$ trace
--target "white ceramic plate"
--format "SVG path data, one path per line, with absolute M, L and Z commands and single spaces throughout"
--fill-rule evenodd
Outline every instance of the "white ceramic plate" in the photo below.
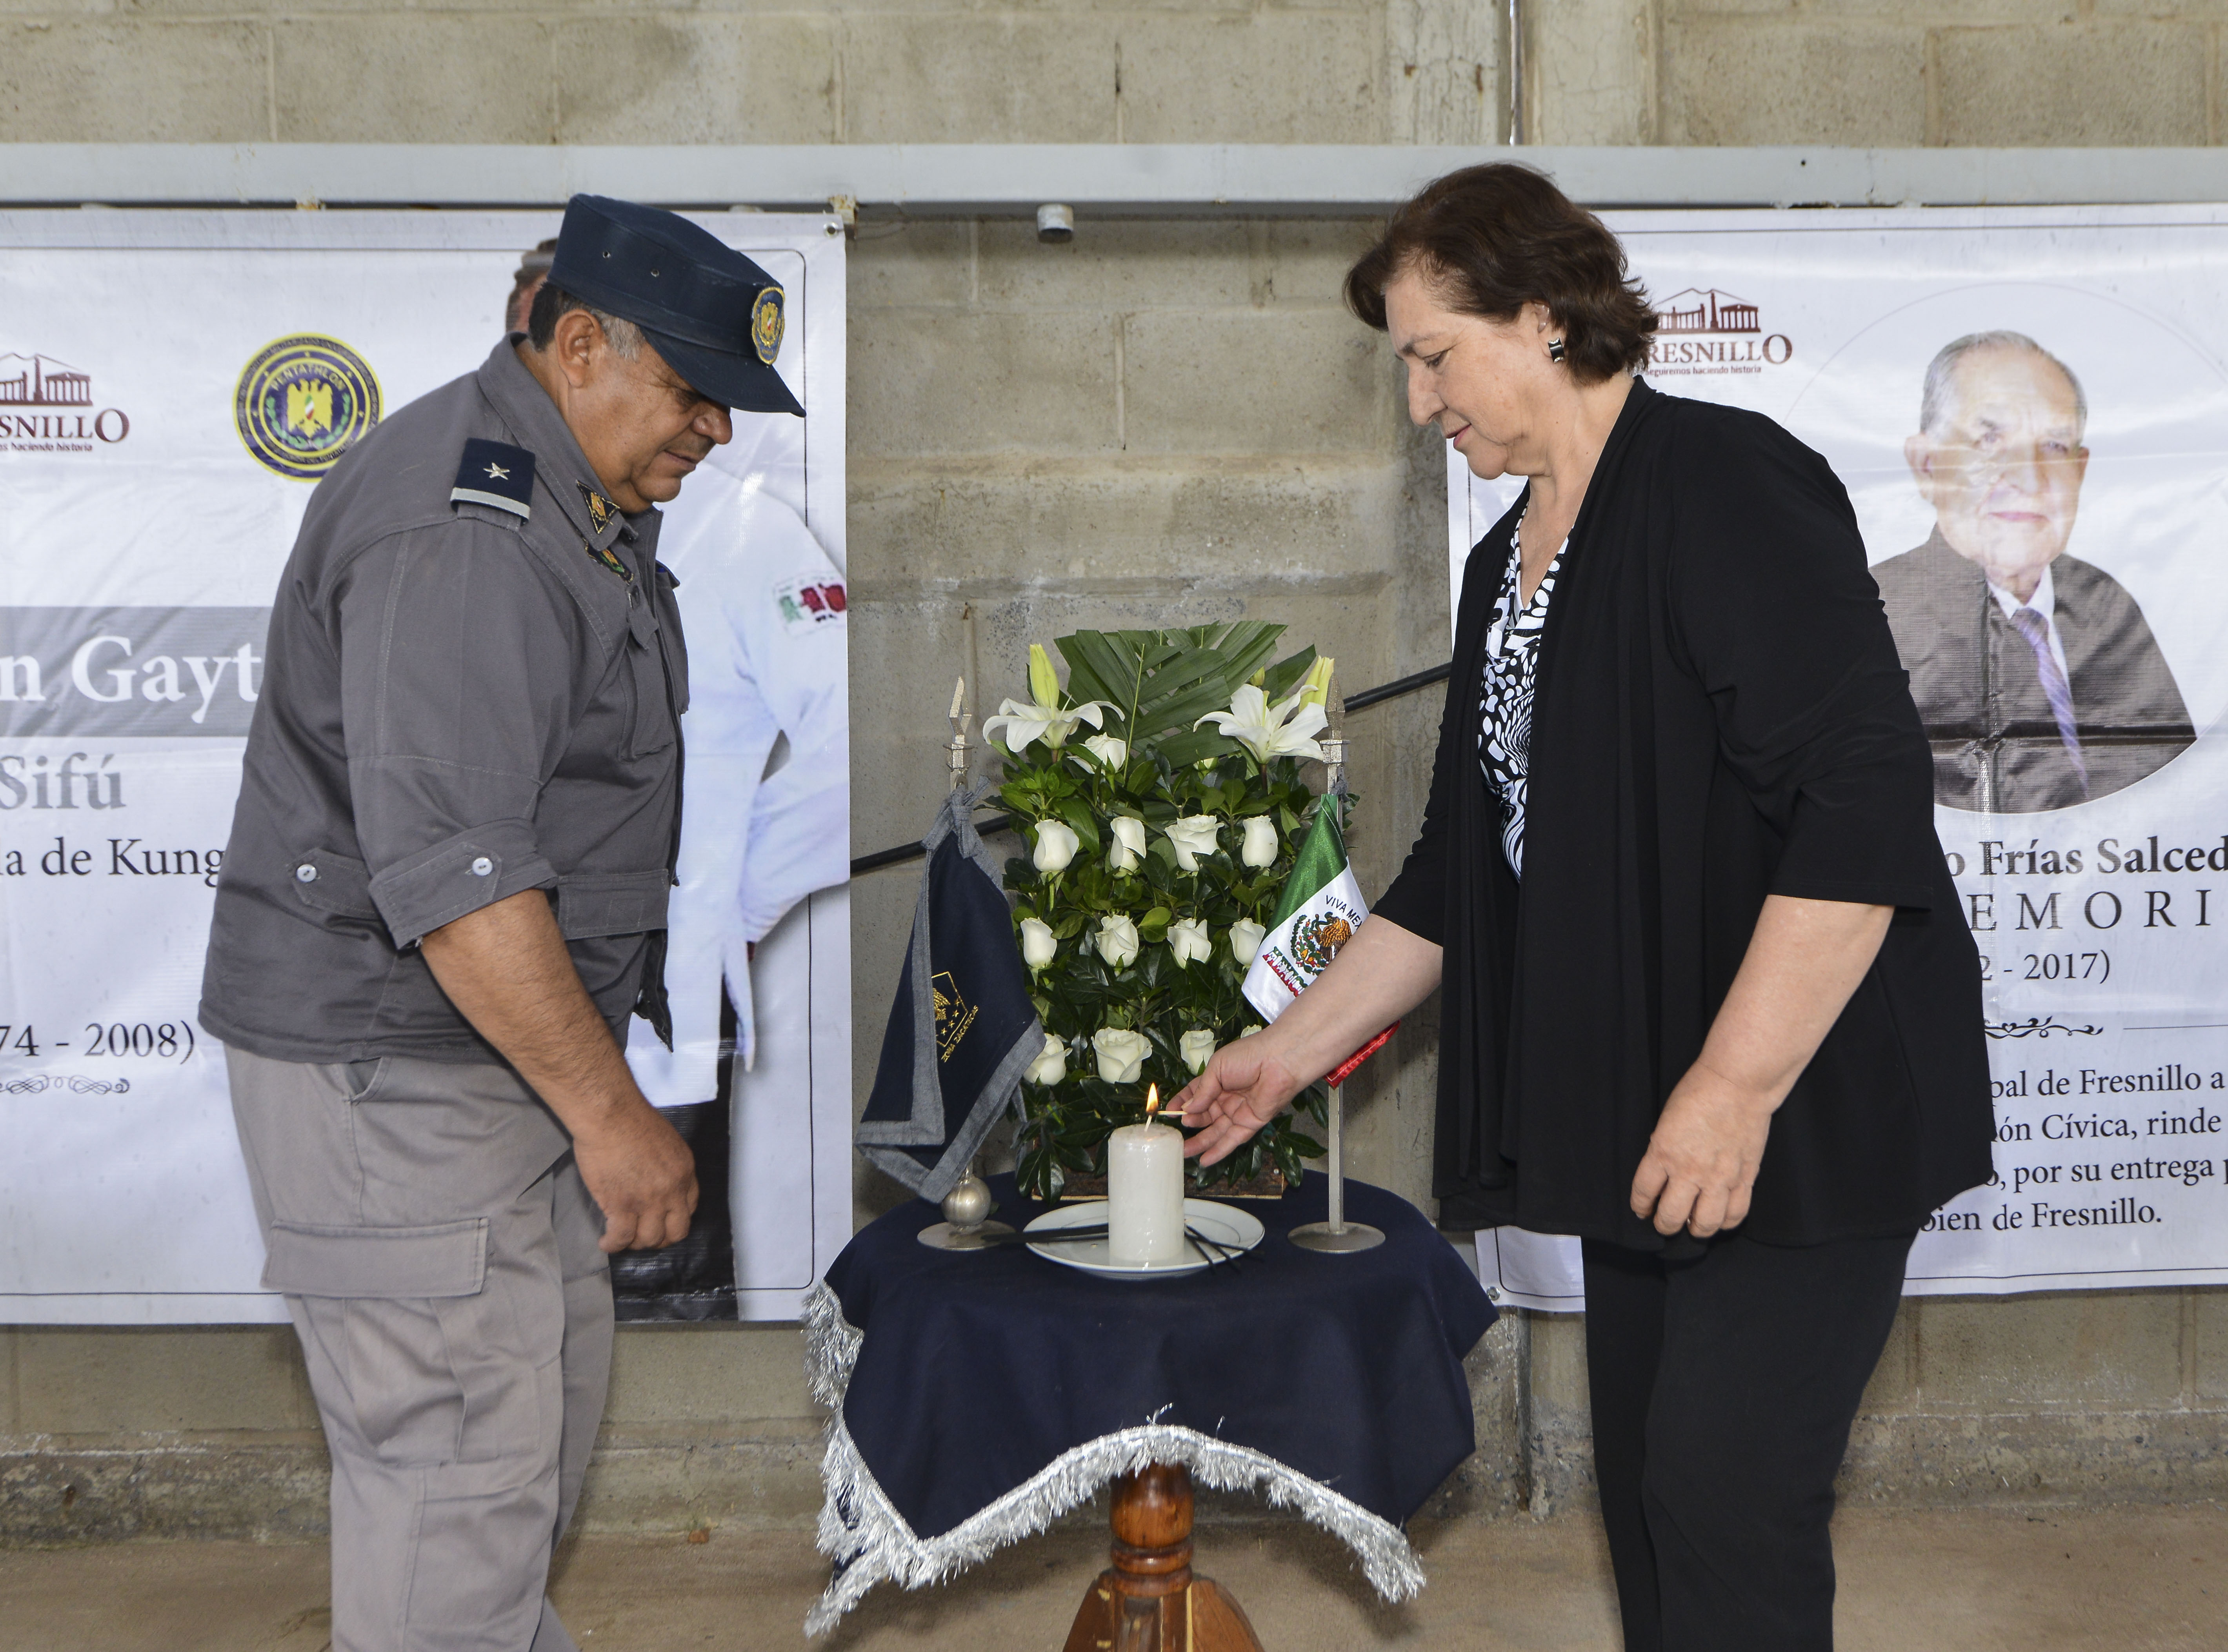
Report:
M 1107 1239 L 1104 1239 L 1029 1245 L 1031 1251 L 1052 1261 L 1103 1277 L 1124 1278 L 1177 1277 L 1199 1271 L 1211 1265 L 1208 1257 L 1187 1237 L 1181 1256 L 1168 1261 L 1140 1264 L 1117 1264 L 1111 1259 Z M 1212 1239 L 1240 1251 L 1250 1251 L 1262 1240 L 1265 1230 L 1258 1219 L 1242 1209 L 1212 1201 L 1186 1198 L 1183 1207 L 1187 1225 Z M 1097 1201 L 1066 1207 L 1045 1213 L 1028 1224 L 1024 1233 L 1037 1233 L 1077 1226 L 1104 1226 L 1108 1220 L 1108 1202 Z

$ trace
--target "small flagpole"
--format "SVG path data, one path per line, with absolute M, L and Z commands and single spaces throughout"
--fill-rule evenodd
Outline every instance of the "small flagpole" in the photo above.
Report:
M 919 1242 L 932 1248 L 951 1251 L 976 1251 L 991 1248 L 1000 1238 L 1015 1231 L 1008 1224 L 989 1219 L 996 1201 L 973 1161 L 942 1201 L 943 1221 L 933 1223 L 919 1233 Z M 963 675 L 957 682 L 948 716 L 952 733 L 945 746 L 950 767 L 950 791 L 956 793 L 964 787 L 968 778 L 970 746 L 967 736 L 974 718 L 965 704 L 966 680 Z
M 1328 1221 L 1303 1225 L 1290 1233 L 1291 1242 L 1303 1248 L 1330 1253 L 1349 1253 L 1373 1248 L 1384 1241 L 1383 1232 L 1368 1224 L 1348 1224 L 1345 1219 L 1342 1156 L 1342 1107 L 1341 1074 L 1334 1074 L 1326 1111 L 1326 1139 L 1328 1166 Z M 1320 742 L 1325 753 L 1326 784 L 1321 808 L 1341 808 L 1347 742 L 1342 737 L 1331 737 Z
M 964 786 L 968 775 L 970 746 L 967 735 L 972 722 L 972 714 L 965 705 L 966 679 L 963 675 L 957 682 L 948 717 L 952 733 L 947 746 L 950 771 L 949 791 L 957 791 Z

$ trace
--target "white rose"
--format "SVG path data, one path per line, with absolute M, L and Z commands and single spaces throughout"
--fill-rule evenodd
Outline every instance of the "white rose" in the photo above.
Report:
M 1109 915 L 1101 918 L 1098 932 L 1092 940 L 1102 958 L 1111 966 L 1117 969 L 1124 968 L 1136 960 L 1141 945 L 1136 923 L 1126 916 Z
M 1032 1062 L 1025 1075 L 1028 1081 L 1043 1085 L 1056 1085 L 1066 1077 L 1066 1047 L 1062 1040 L 1047 1033 L 1043 1049 Z
M 1195 961 L 1204 961 L 1211 956 L 1212 947 L 1204 919 L 1180 919 L 1171 923 L 1166 938 L 1178 964 L 1187 964 Z
M 1258 953 L 1267 932 L 1264 926 L 1248 919 L 1239 919 L 1233 922 L 1228 932 L 1230 944 L 1233 956 L 1240 965 L 1250 965 Z
M 1240 1039 L 1248 1038 L 1264 1031 L 1264 1026 L 1258 1024 L 1246 1026 L 1239 1034 Z
M 1111 1084 L 1132 1084 L 1140 1077 L 1143 1063 L 1150 1047 L 1149 1040 L 1142 1034 L 1130 1029 L 1103 1028 L 1093 1034 L 1092 1041 L 1096 1053 L 1099 1079 Z
M 1146 828 L 1142 819 L 1132 816 L 1116 816 L 1109 823 L 1113 842 L 1109 850 L 1108 858 L 1110 868 L 1117 873 L 1135 870 L 1141 861 L 1146 848 Z
M 1279 848 L 1278 836 L 1273 818 L 1266 815 L 1249 817 L 1244 823 L 1244 840 L 1239 857 L 1245 865 L 1257 868 L 1268 867 L 1276 861 Z
M 1184 872 L 1195 873 L 1198 869 L 1198 856 L 1218 852 L 1218 822 L 1215 816 L 1202 815 L 1181 817 L 1163 829 L 1174 848 L 1177 864 Z
M 1085 739 L 1080 743 L 1109 772 L 1118 771 L 1126 762 L 1128 747 L 1125 741 L 1117 736 L 1098 734 Z
M 1064 823 L 1050 820 L 1039 823 L 1033 861 L 1038 871 L 1051 874 L 1060 872 L 1070 865 L 1079 846 L 1079 840 L 1075 831 Z
M 1053 961 L 1057 950 L 1056 940 L 1050 926 L 1040 919 L 1030 918 L 1021 920 L 1021 951 L 1025 962 L 1032 971 L 1040 971 Z
M 1213 1032 L 1204 1029 L 1192 1029 L 1183 1032 L 1179 1040 L 1180 1055 L 1188 1071 L 1194 1076 L 1200 1073 L 1217 1047 Z

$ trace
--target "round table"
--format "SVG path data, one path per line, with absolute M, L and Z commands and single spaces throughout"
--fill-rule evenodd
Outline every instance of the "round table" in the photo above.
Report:
M 1422 1568 L 1400 1527 L 1474 1447 L 1471 1402 L 1462 1361 L 1495 1316 L 1471 1269 L 1412 1206 L 1379 1188 L 1348 1182 L 1348 1214 L 1386 1233 L 1378 1248 L 1340 1256 L 1301 1250 L 1286 1235 L 1326 1214 L 1328 1182 L 1315 1174 L 1279 1200 L 1237 1201 L 1264 1221 L 1266 1237 L 1239 1265 L 1168 1279 L 1104 1279 L 1055 1264 L 1018 1245 L 980 1252 L 935 1251 L 916 1239 L 940 1213 L 926 1201 L 908 1202 L 859 1233 L 807 1302 L 808 1358 L 815 1393 L 831 1408 L 819 1536 L 836 1572 L 806 1628 L 823 1632 L 879 1580 L 914 1587 L 951 1575 L 1117 1482 L 1116 1565 L 1086 1591 L 1084 1617 L 1133 1601 L 1191 1615 L 1194 1647 L 1213 1645 L 1198 1616 L 1223 1596 L 1188 1573 L 1190 1483 L 1258 1492 L 1346 1540 L 1386 1599 L 1408 1598 L 1423 1585 Z M 1021 1227 L 1045 1209 L 993 1177 L 996 1219 Z

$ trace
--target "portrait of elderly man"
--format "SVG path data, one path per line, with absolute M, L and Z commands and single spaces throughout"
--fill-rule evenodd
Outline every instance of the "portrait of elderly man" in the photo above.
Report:
M 1959 337 L 1937 353 L 1924 376 L 1919 432 L 1905 440 L 1905 454 L 1919 491 L 1936 512 L 1936 528 L 1924 544 L 1873 568 L 1933 752 L 1936 799 L 1948 806 L 1994 813 L 2060 809 L 2122 789 L 2166 765 L 2194 739 L 2187 708 L 2136 600 L 2106 572 L 2067 553 L 2088 461 L 2086 397 L 2074 372 L 2032 338 L 2013 331 L 1987 331 Z

